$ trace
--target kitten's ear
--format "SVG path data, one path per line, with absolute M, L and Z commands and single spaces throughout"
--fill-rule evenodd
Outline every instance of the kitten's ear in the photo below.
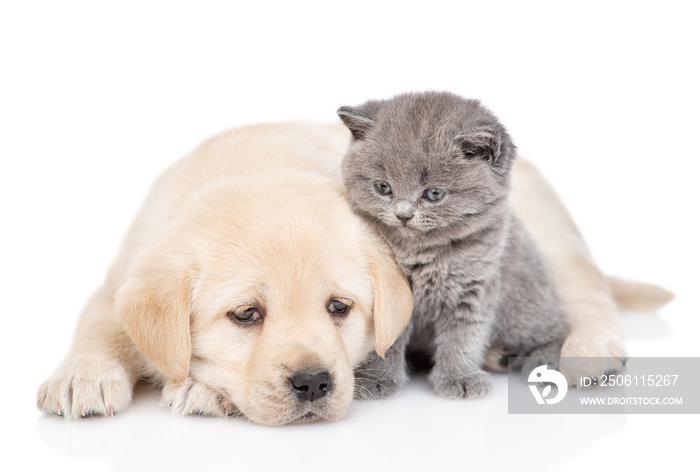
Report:
M 468 133 L 456 136 L 454 139 L 455 144 L 460 148 L 464 156 L 469 159 L 478 158 L 485 160 L 490 166 L 495 167 L 501 166 L 511 159 L 514 151 L 514 146 L 506 132 L 501 132 L 488 128 L 481 128 Z
M 342 106 L 336 112 L 346 126 L 351 132 L 354 140 L 363 139 L 366 135 L 374 126 L 374 119 L 364 110 L 347 106 Z

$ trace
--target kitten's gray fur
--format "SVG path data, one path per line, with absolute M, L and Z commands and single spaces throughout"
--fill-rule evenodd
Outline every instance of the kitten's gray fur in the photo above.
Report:
M 393 99 L 367 102 L 359 107 L 341 107 L 337 112 L 354 137 L 341 167 L 348 197 L 354 210 L 377 228 L 392 247 L 401 268 L 412 284 L 415 306 L 411 325 L 382 359 L 375 355 L 357 378 L 362 391 L 371 391 L 374 396 L 394 395 L 407 379 L 406 347 L 430 355 L 434 364 L 428 377 L 439 395 L 450 398 L 477 398 L 485 395 L 489 388 L 488 375 L 482 369 L 488 347 L 501 348 L 507 355 L 531 357 L 522 368 L 529 370 L 545 362 L 555 367 L 568 327 L 546 270 L 533 243 L 514 213 L 509 202 L 510 175 L 516 149 L 508 133 L 495 116 L 477 101 L 442 92 L 401 94 Z M 446 193 L 439 202 L 430 202 L 425 195 L 426 189 L 440 189 Z M 374 186 L 382 181 L 391 184 L 391 194 L 383 195 Z

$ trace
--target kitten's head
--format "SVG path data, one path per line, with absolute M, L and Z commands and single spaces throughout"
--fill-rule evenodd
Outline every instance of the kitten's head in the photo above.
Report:
M 455 226 L 462 230 L 470 224 L 478 231 L 479 216 L 491 208 L 504 202 L 508 193 L 510 171 L 515 155 L 515 147 L 506 130 L 494 115 L 476 100 L 468 100 L 449 93 L 427 92 L 401 95 L 388 100 L 370 101 L 357 107 L 341 107 L 337 113 L 352 133 L 353 139 L 343 163 L 343 176 L 349 200 L 356 211 L 378 224 L 381 230 L 409 238 L 452 233 Z

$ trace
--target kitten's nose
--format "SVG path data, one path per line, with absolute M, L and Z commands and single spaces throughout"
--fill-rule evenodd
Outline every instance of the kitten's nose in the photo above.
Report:
M 405 200 L 401 200 L 396 203 L 396 211 L 394 212 L 401 223 L 406 224 L 407 221 L 411 219 L 416 212 L 416 207 L 410 202 Z
M 415 212 L 415 206 L 410 202 L 403 200 L 398 202 L 396 206 L 395 213 L 396 217 L 404 224 L 414 216 Z
M 400 221 L 404 224 L 408 221 L 413 217 L 413 214 L 407 215 L 402 215 L 397 213 L 396 216 Z

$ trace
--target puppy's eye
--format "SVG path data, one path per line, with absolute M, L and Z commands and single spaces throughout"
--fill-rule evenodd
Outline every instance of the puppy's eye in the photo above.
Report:
M 437 189 L 427 189 L 424 193 L 424 197 L 429 201 L 433 202 L 437 202 L 444 198 L 445 192 L 441 190 Z
M 348 304 L 340 300 L 336 299 L 332 299 L 329 303 L 327 307 L 327 311 L 332 314 L 337 315 L 346 315 L 350 307 Z
M 381 181 L 383 182 L 375 182 L 374 185 L 375 191 L 381 195 L 386 196 L 392 194 L 391 184 Z
M 252 324 L 262 320 L 262 316 L 260 312 L 257 307 L 249 307 L 242 310 L 233 310 L 227 313 L 229 318 L 239 323 L 244 324 Z

